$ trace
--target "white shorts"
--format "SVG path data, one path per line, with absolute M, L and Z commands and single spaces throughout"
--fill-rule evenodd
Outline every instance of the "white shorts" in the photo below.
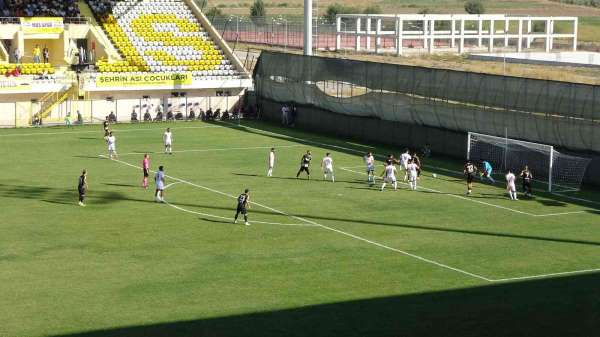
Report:
M 324 173 L 327 174 L 332 174 L 333 172 L 333 167 L 329 166 L 328 166 L 324 168 Z
M 403 170 L 407 170 L 407 166 L 408 164 L 407 162 L 403 162 L 401 163 L 401 167 Z
M 507 189 L 512 192 L 515 192 L 516 191 L 516 187 L 514 183 L 510 183 L 512 184 L 508 184 Z
M 116 152 L 116 146 L 114 145 L 109 145 L 108 147 L 108 151 L 111 152 Z
M 164 184 L 161 182 L 157 182 L 156 185 L 156 189 L 160 190 L 164 190 Z
M 385 183 L 394 183 L 396 182 L 396 178 L 395 176 L 391 176 L 389 177 L 385 177 L 384 180 Z
M 415 173 L 410 173 L 410 178 L 409 176 L 410 181 L 416 181 L 417 179 L 417 174 Z
M 375 169 L 373 164 L 369 164 L 368 166 L 367 164 L 366 170 L 369 174 L 369 172 L 373 172 L 374 170 Z
M 172 143 L 170 142 L 165 142 L 165 147 L 171 147 L 172 145 Z

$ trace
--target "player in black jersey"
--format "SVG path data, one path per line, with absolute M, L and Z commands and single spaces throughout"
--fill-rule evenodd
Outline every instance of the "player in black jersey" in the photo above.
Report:
M 308 174 L 307 175 L 308 179 L 310 179 L 310 173 L 309 169 L 310 163 L 312 159 L 311 151 L 309 150 L 308 149 L 307 153 L 302 156 L 301 161 L 301 165 L 299 170 L 296 176 L 296 178 L 298 178 L 301 172 L 304 171 Z
M 250 225 L 248 221 L 247 214 L 247 209 L 250 207 L 249 202 L 250 197 L 249 194 L 249 189 L 245 189 L 244 193 L 240 194 L 237 199 L 237 208 L 234 220 L 234 223 L 237 223 L 237 220 L 240 213 L 244 216 L 244 222 L 246 226 Z
M 386 166 L 392 164 L 396 165 L 400 164 L 400 161 L 393 156 L 393 154 L 389 154 L 385 162 Z
M 520 174 L 521 178 L 523 179 L 522 184 L 525 196 L 531 197 L 532 195 L 532 187 L 533 175 L 531 171 L 529 169 L 527 165 L 525 167 Z
M 79 177 L 78 182 L 78 186 L 79 200 L 78 204 L 81 206 L 85 207 L 84 201 L 87 188 L 87 173 L 85 169 L 84 169 Z
M 472 192 L 472 187 L 473 179 L 476 174 L 478 170 L 478 169 L 472 162 L 468 161 L 467 161 L 464 167 L 463 173 L 465 174 L 467 182 L 467 195 L 470 195 Z

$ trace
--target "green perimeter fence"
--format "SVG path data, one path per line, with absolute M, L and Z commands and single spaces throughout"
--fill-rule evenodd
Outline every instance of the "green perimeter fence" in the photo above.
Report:
M 586 173 L 586 182 L 600 183 L 593 173 L 600 171 L 600 86 L 503 76 L 410 66 L 272 52 L 263 52 L 255 69 L 254 77 L 257 97 L 262 106 L 263 117 L 279 119 L 281 104 L 294 104 L 298 106 L 297 124 L 301 127 L 374 142 L 415 147 L 429 144 L 433 150 L 450 156 L 465 157 L 468 131 L 553 145 L 557 147 L 595 158 Z
M 475 132 L 487 134 L 512 138 L 553 145 L 570 150 L 600 152 L 600 86 L 503 76 L 439 69 L 341 59 L 268 52 L 263 52 L 255 70 L 255 85 L 259 97 L 281 102 L 292 102 L 302 105 L 309 105 L 341 114 L 428 126 L 461 132 Z

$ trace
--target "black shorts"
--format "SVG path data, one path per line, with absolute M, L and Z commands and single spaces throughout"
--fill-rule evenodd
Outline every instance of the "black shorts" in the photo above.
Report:
M 148 176 L 149 178 L 149 174 L 148 169 L 144 168 L 143 171 L 143 176 L 147 178 Z
M 248 214 L 247 213 L 247 208 L 243 206 L 239 205 L 238 205 L 236 213 L 240 213 L 244 215 Z
M 466 177 L 467 183 L 469 183 L 469 184 L 473 182 L 474 176 L 473 174 L 467 174 Z
M 80 196 L 85 196 L 86 192 L 86 189 L 84 188 L 78 188 L 78 192 Z
M 303 171 L 304 171 L 308 174 L 310 174 L 309 169 L 309 167 L 307 166 L 301 166 L 299 170 L 299 173 Z

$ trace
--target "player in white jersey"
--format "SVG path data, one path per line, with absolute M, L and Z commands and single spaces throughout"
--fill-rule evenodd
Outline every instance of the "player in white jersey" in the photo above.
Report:
M 273 148 L 272 147 L 268 155 L 268 168 L 267 175 L 268 177 L 272 177 L 272 174 L 275 162 L 275 149 Z
M 155 201 L 158 202 L 164 202 L 164 198 L 165 178 L 164 170 L 163 166 L 159 166 L 158 170 L 155 174 L 154 178 L 156 187 L 155 192 Z
M 373 154 L 369 151 L 364 157 L 364 161 L 366 166 L 366 170 L 368 178 L 367 182 L 368 181 L 369 185 L 373 185 L 375 177 L 374 176 L 375 162 Z
M 165 154 L 172 154 L 172 146 L 173 136 L 171 130 L 170 132 L 170 128 L 167 128 L 163 136 L 163 140 L 165 149 Z
M 507 185 L 507 190 L 509 194 L 511 200 L 518 200 L 517 195 L 516 187 L 515 183 L 516 177 L 512 171 L 508 169 L 508 172 L 505 177 L 506 177 Z
M 417 182 L 419 166 L 415 163 L 415 160 L 411 159 L 410 159 L 407 165 L 407 173 L 409 177 L 409 182 L 411 190 L 416 190 L 417 188 Z
M 405 171 L 404 181 L 407 181 L 408 177 L 408 173 L 407 168 L 409 162 L 412 158 L 410 154 L 408 149 L 406 149 L 406 151 L 400 155 L 400 161 L 402 169 L 406 170 Z
M 328 179 L 327 178 L 328 173 L 331 177 L 332 182 L 335 182 L 334 174 L 333 169 L 333 160 L 330 155 L 330 153 L 326 153 L 326 155 L 323 159 L 321 164 L 322 170 L 323 168 L 324 180 Z
M 116 138 L 111 131 L 106 139 L 106 140 L 108 147 L 108 151 L 109 159 L 117 158 L 116 143 Z
M 396 173 L 397 172 L 396 168 L 392 163 L 388 163 L 385 168 L 383 174 L 382 172 L 383 183 L 381 187 L 381 191 L 383 191 L 387 183 L 389 183 L 393 184 L 394 190 L 397 190 L 397 186 Z

